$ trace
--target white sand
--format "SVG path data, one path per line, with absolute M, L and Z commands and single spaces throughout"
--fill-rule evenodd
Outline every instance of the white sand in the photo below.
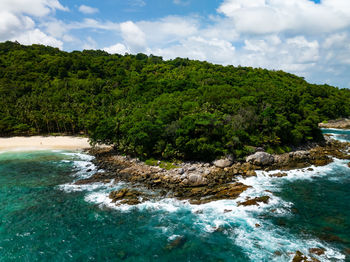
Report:
M 4 151 L 5 150 L 39 150 L 50 149 L 73 150 L 79 150 L 91 147 L 87 138 L 76 137 L 68 136 L 50 136 L 46 137 L 42 136 L 32 136 L 30 137 L 20 137 L 0 138 L 0 150 Z

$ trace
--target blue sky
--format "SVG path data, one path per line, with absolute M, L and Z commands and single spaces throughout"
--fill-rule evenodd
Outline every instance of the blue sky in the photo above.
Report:
M 0 41 L 16 40 L 24 44 L 39 43 L 58 47 L 67 51 L 89 49 L 102 49 L 110 53 L 136 53 L 140 52 L 163 56 L 165 60 L 180 57 L 209 61 L 217 64 L 259 67 L 290 72 L 298 75 L 313 83 L 326 83 L 341 87 L 350 88 L 350 4 L 348 0 L 205 0 L 33 0 L 0 0 Z

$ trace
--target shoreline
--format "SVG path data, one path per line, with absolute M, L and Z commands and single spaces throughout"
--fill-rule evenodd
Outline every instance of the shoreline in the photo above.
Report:
M 349 130 L 350 128 L 350 119 L 344 118 L 346 119 L 331 120 L 325 123 L 320 123 L 318 124 L 319 128 L 331 129 L 342 130 Z
M 76 185 L 92 184 L 100 182 L 109 184 L 113 179 L 115 184 L 122 181 L 130 184 L 130 188 L 112 192 L 108 197 L 117 205 L 125 204 L 136 205 L 153 196 L 144 195 L 139 189 L 143 187 L 160 193 L 161 197 L 172 197 L 182 200 L 187 200 L 192 204 L 202 204 L 223 199 L 235 199 L 250 187 L 243 184 L 240 178 L 256 176 L 256 171 L 268 171 L 279 170 L 273 177 L 282 177 L 287 175 L 283 172 L 294 169 L 307 168 L 313 166 L 324 166 L 332 162 L 334 158 L 350 160 L 349 150 L 350 143 L 342 142 L 326 137 L 326 143 L 316 145 L 306 150 L 300 150 L 278 155 L 271 155 L 265 152 L 259 152 L 247 157 L 246 161 L 236 162 L 229 159 L 223 159 L 209 163 L 194 162 L 172 163 L 171 169 L 161 168 L 161 161 L 153 165 L 148 165 L 138 159 L 120 155 L 111 149 L 92 148 L 86 152 L 95 157 L 93 162 L 99 169 L 89 178 L 76 181 Z M 260 202 L 268 202 L 268 198 L 262 197 L 241 204 L 256 205 Z M 106 172 L 98 172 L 102 169 Z
M 22 136 L 17 136 L 15 137 L 0 137 L 0 151 L 20 151 L 43 150 L 85 150 L 91 148 L 91 146 L 89 143 L 89 139 L 87 138 L 72 136 L 30 136 L 26 137 Z

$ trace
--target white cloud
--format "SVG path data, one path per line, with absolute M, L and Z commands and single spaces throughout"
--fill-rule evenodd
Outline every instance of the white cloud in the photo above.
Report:
M 118 43 L 117 44 L 107 47 L 103 48 L 103 50 L 111 54 L 120 54 L 124 55 L 126 53 L 130 53 L 130 51 L 124 44 Z
M 35 22 L 36 19 L 45 20 L 45 17 L 52 13 L 56 10 L 67 11 L 68 9 L 60 4 L 58 0 L 0 0 L 0 41 L 11 40 L 16 40 L 24 44 L 40 43 L 54 46 L 62 48 L 63 44 L 62 41 L 58 40 L 54 37 L 42 31 Z
M 146 47 L 146 38 L 145 34 L 136 24 L 131 21 L 126 22 L 122 23 L 120 25 L 121 34 L 125 42 L 130 50 L 135 53 L 144 51 Z
M 172 59 L 178 57 L 188 57 L 194 59 L 203 61 L 205 60 L 210 61 L 215 63 L 226 64 L 232 63 L 235 58 L 235 48 L 230 42 L 222 40 L 216 39 L 206 39 L 198 36 L 196 37 L 190 37 L 186 39 L 180 41 L 180 43 L 166 48 L 152 49 L 147 51 L 156 55 L 160 55 L 167 59 Z
M 218 9 L 219 12 L 232 19 L 232 24 L 236 27 L 239 32 L 251 34 L 265 34 L 287 32 L 297 34 L 313 34 L 326 33 L 346 28 L 350 25 L 350 6 L 348 1 L 340 0 L 324 0 L 317 4 L 309 0 L 248 0 L 225 0 Z
M 17 41 L 23 44 L 28 45 L 35 43 L 38 43 L 55 47 L 62 49 L 63 45 L 63 42 L 52 37 L 44 33 L 38 29 L 34 29 L 32 30 L 26 31 L 23 33 L 19 35 L 12 38 L 11 40 L 16 41 Z
M 68 11 L 68 8 L 62 6 L 58 0 L 1 0 L 0 3 L 0 10 L 4 11 L 5 10 L 14 14 L 23 14 L 30 15 L 38 17 L 43 17 L 56 10 Z
M 78 9 L 81 13 L 88 14 L 93 14 L 99 12 L 99 9 L 95 8 L 85 5 L 81 5 L 81 7 L 80 5 Z
M 143 31 L 148 44 L 152 45 L 156 44 L 165 46 L 190 36 L 196 35 L 199 29 L 199 22 L 195 19 L 187 17 L 168 16 L 155 21 L 142 21 L 135 24 Z

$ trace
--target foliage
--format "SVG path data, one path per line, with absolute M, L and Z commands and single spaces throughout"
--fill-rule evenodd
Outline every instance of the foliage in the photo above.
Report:
M 167 159 L 211 160 L 217 157 L 230 154 L 238 158 L 250 153 L 255 147 L 262 146 L 272 152 L 285 152 L 291 146 L 311 141 L 322 139 L 317 123 L 350 115 L 350 90 L 337 88 L 326 85 L 316 85 L 307 83 L 304 79 L 281 71 L 271 71 L 259 68 L 224 66 L 181 58 L 165 61 L 160 57 L 141 54 L 135 55 L 111 55 L 103 51 L 84 50 L 67 53 L 55 48 L 39 45 L 25 46 L 11 42 L 0 43 L 0 135 L 5 135 L 58 133 L 87 134 L 94 143 L 102 143 L 113 144 L 120 152 L 134 155 L 146 159 L 153 157 Z

